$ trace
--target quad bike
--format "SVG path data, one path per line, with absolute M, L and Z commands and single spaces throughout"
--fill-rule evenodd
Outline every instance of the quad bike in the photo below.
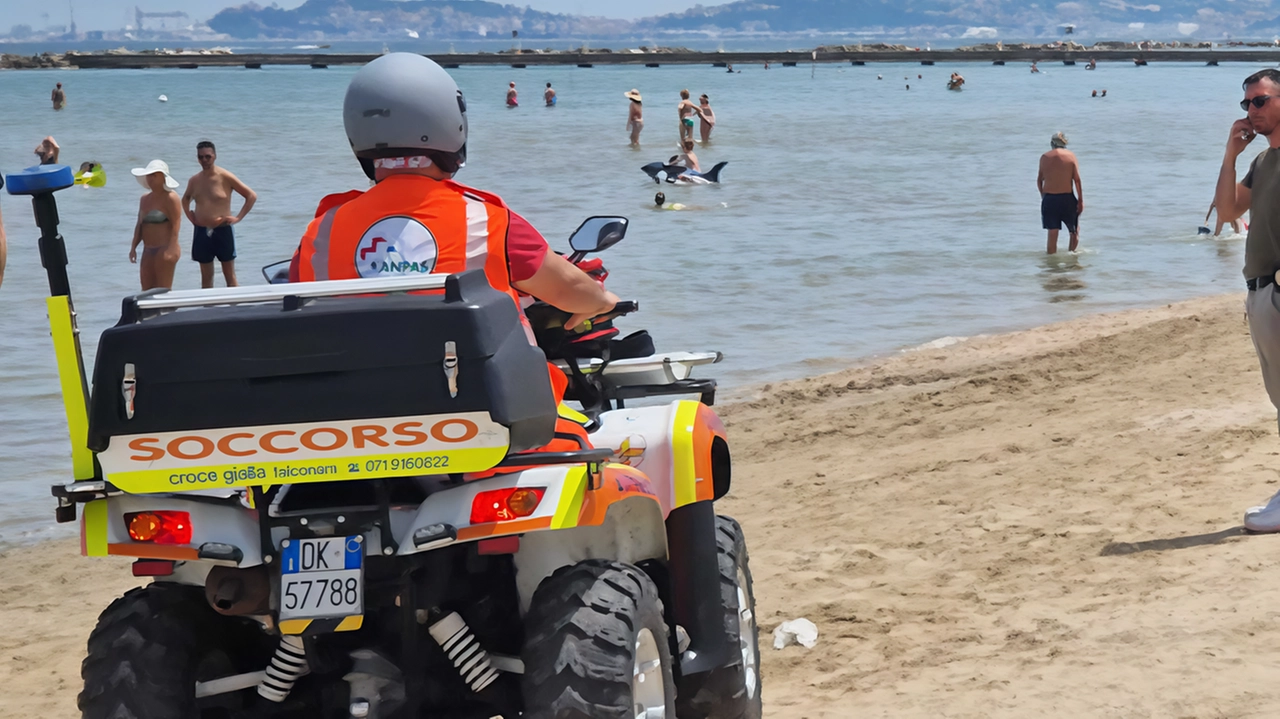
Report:
M 53 192 L 74 184 L 69 167 L 45 166 L 9 176 L 9 193 L 32 195 L 50 287 L 49 313 L 72 447 L 74 482 L 53 486 L 59 522 L 80 520 L 83 555 L 132 557 L 134 575 L 153 579 L 110 604 L 90 636 L 78 706 L 87 719 L 315 717 L 627 717 L 761 717 L 760 680 L 751 578 L 742 530 L 732 518 L 715 516 L 714 502 L 730 490 L 730 457 L 725 431 L 711 408 L 716 384 L 688 377 L 694 366 L 717 361 L 717 353 L 655 354 L 644 333 L 617 340 L 611 321 L 635 307 L 625 302 L 583 332 L 556 331 L 557 311 L 530 301 L 527 311 L 542 350 L 530 344 L 517 307 L 477 272 L 184 291 L 152 291 L 125 298 L 119 323 L 102 334 L 88 391 Z M 604 267 L 588 256 L 623 238 L 624 218 L 591 218 L 572 237 L 573 259 L 602 280 Z M 547 358 L 567 370 L 575 411 L 554 401 Z M 700 394 L 701 401 L 632 401 L 678 394 Z M 569 449 L 547 452 L 547 444 L 568 437 Z

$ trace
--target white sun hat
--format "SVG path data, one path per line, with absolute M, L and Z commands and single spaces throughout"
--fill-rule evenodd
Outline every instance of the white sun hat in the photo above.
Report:
M 139 183 L 145 188 L 149 188 L 146 179 L 147 176 L 155 173 L 164 173 L 166 186 L 170 189 L 177 189 L 181 184 L 171 176 L 167 163 L 161 160 L 152 160 L 143 168 L 134 168 L 130 171 L 138 180 Z

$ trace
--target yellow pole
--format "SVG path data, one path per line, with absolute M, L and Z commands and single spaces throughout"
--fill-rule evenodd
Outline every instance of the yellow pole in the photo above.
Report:
M 87 480 L 95 477 L 93 453 L 87 448 L 88 410 L 88 398 L 77 335 L 78 331 L 69 297 L 64 294 L 48 297 L 47 306 L 61 390 L 66 412 L 75 480 Z

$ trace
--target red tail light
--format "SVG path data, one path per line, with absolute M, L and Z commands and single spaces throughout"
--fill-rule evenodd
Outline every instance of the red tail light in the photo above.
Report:
M 534 512 L 545 493 L 545 488 L 529 488 L 517 487 L 481 492 L 474 498 L 470 517 L 472 525 L 512 520 L 528 516 Z
M 192 529 L 189 512 L 181 511 L 147 511 L 124 515 L 130 537 L 135 541 L 159 544 L 185 545 L 192 541 Z

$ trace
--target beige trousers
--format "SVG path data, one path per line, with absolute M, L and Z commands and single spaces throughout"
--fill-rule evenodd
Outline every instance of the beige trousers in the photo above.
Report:
M 1280 298 L 1276 292 L 1276 284 L 1271 284 L 1260 289 L 1248 292 L 1246 300 L 1246 312 L 1250 333 L 1258 358 L 1266 390 L 1272 403 L 1280 410 L 1280 307 L 1276 306 Z

